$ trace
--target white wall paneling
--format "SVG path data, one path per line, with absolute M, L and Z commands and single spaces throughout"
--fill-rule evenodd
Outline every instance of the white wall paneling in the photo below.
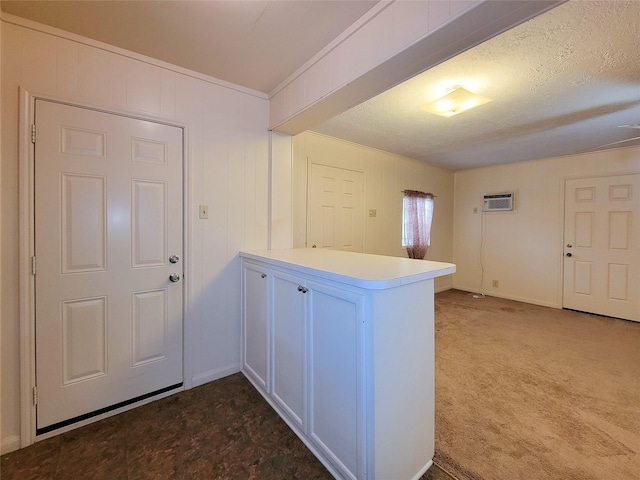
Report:
M 310 162 L 364 172 L 365 184 L 364 253 L 406 257 L 406 250 L 401 246 L 402 190 L 413 189 L 435 193 L 436 200 L 431 243 L 427 255 L 428 260 L 451 262 L 453 257 L 453 207 L 454 175 L 452 171 L 428 165 L 422 162 L 310 132 L 305 132 L 294 137 L 293 200 L 293 247 L 306 247 L 307 197 L 307 169 Z M 436 291 L 451 288 L 451 276 L 436 278 Z M 376 210 L 376 217 L 367 216 L 370 209 Z
M 482 194 L 509 191 L 516 192 L 516 212 L 484 213 L 484 276 L 483 291 L 491 295 L 560 308 L 562 304 L 563 235 L 564 221 L 564 183 L 566 179 L 625 174 L 640 172 L 640 147 L 632 147 L 599 152 L 455 172 L 455 198 L 453 240 L 453 261 L 458 267 L 453 279 L 453 287 L 474 292 L 480 291 L 482 274 L 480 259 L 482 223 Z M 492 280 L 499 280 L 499 288 L 492 287 Z M 479 213 L 472 213 L 475 207 Z
M 240 370 L 240 269 L 237 254 L 240 249 L 267 248 L 268 158 L 268 108 L 266 96 L 180 69 L 112 47 L 46 27 L 28 22 L 28 28 L 14 17 L 2 15 L 2 121 L 1 200 L 3 208 L 1 221 L 2 293 L 2 411 L 2 453 L 32 442 L 30 430 L 21 429 L 21 399 L 20 346 L 29 342 L 28 332 L 20 333 L 19 245 L 19 149 L 29 149 L 18 142 L 20 87 L 34 94 L 130 115 L 137 115 L 186 126 L 185 150 L 187 195 L 186 202 L 186 240 L 190 254 L 186 260 L 187 288 L 185 327 L 185 384 L 188 388 Z M 210 205 L 209 220 L 198 219 L 198 206 L 202 204 Z M 32 381 L 23 375 L 24 384 Z
M 292 154 L 292 135 L 275 132 L 271 132 L 271 154 L 270 185 L 271 191 L 269 198 L 271 199 L 269 225 L 270 223 L 270 248 L 291 248 L 293 244 L 292 233 L 292 210 L 297 206 L 292 196 L 292 189 L 294 184 L 292 176 L 293 163 Z
M 348 109 L 413 76 L 499 33 L 557 5 L 559 1 L 513 1 L 493 2 L 485 0 L 445 0 L 425 2 L 382 1 L 270 93 L 270 128 L 293 134 L 297 134 Z

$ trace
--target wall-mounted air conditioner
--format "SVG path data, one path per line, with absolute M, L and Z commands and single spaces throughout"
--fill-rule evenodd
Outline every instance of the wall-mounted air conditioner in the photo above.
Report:
M 498 193 L 496 194 L 487 194 L 483 196 L 483 212 L 508 211 L 512 211 L 514 208 L 514 193 Z

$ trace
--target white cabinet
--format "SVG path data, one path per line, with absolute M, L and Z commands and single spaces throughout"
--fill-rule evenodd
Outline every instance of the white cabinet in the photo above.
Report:
M 333 475 L 341 479 L 409 480 L 419 478 L 431 465 L 434 452 L 434 277 L 455 272 L 455 265 L 318 249 L 241 252 L 243 267 L 243 371 L 265 398 Z
M 306 342 L 305 295 L 301 286 L 304 280 L 298 277 L 276 270 L 272 269 L 270 279 L 272 286 L 272 313 L 271 317 L 272 325 L 270 340 L 272 347 L 272 359 L 273 365 L 271 382 L 273 399 L 295 424 L 301 429 L 305 423 L 306 404 L 305 399 Z
M 362 349 L 363 337 L 363 314 L 364 296 L 310 280 L 307 284 L 309 299 L 308 319 L 309 337 L 308 373 L 309 419 L 307 434 L 318 448 L 322 451 L 346 478 L 363 478 L 363 450 L 364 446 L 363 425 L 364 414 Z
M 264 266 L 249 262 L 244 262 L 242 279 L 243 285 L 242 291 L 243 295 L 243 364 L 245 373 L 250 376 L 252 380 L 262 388 L 267 390 L 268 350 L 267 321 L 268 317 L 268 284 L 267 273 L 268 269 Z

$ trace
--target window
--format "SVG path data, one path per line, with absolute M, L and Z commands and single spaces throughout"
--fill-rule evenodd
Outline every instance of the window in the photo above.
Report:
M 431 193 L 427 193 L 410 190 L 405 190 L 403 200 L 403 219 L 402 246 L 407 248 L 409 258 L 417 258 L 422 259 L 426 256 L 427 249 L 430 244 L 430 236 L 434 205 L 434 197 Z

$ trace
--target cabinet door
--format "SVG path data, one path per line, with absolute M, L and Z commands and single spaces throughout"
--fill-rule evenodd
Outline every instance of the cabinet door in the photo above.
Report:
M 309 435 L 317 446 L 346 478 L 364 478 L 364 419 L 363 396 L 364 386 L 363 369 L 363 309 L 364 303 L 363 296 L 315 282 L 309 282 L 309 327 L 310 331 L 309 392 Z
M 305 399 L 306 339 L 305 314 L 306 296 L 303 279 L 286 273 L 273 270 L 272 275 L 272 329 L 272 359 L 273 363 L 272 378 L 272 397 L 283 410 L 291 421 L 304 430 L 305 408 Z
M 244 370 L 256 384 L 268 391 L 267 373 L 268 369 L 268 339 L 267 335 L 268 329 L 267 323 L 268 309 L 268 292 L 267 269 L 259 265 L 246 262 L 243 265 L 243 326 L 244 332 L 243 355 Z

